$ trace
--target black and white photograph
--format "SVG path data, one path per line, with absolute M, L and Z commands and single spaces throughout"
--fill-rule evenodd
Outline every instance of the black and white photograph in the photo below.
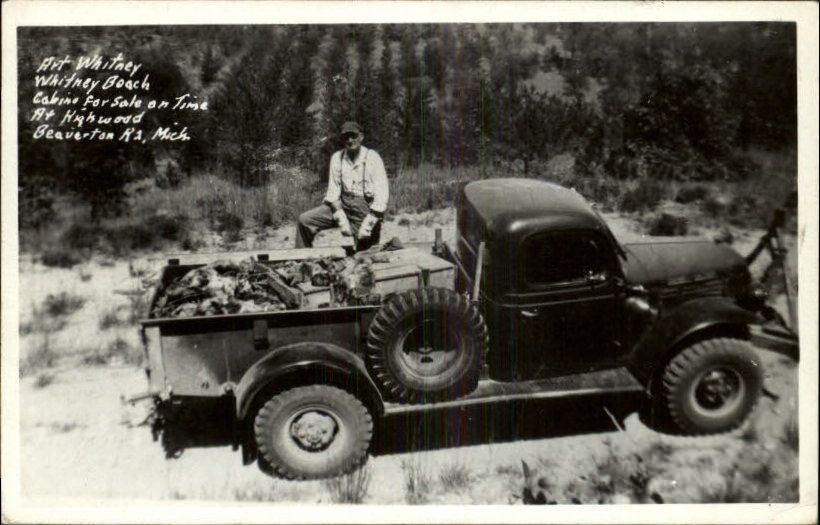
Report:
M 378 2 L 281 3 L 112 2 L 84 2 L 9 2 L 3 3 L 3 36 L 2 305 L 4 522 L 243 521 L 494 522 L 756 522 L 811 523 L 817 512 L 817 5 L 810 3 L 514 3 Z

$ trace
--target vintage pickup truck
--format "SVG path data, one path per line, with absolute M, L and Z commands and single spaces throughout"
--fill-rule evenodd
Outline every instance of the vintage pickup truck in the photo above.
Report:
M 234 429 L 232 440 L 248 462 L 258 458 L 262 466 L 283 477 L 303 479 L 327 477 L 349 472 L 365 461 L 374 430 L 374 419 L 396 413 L 558 395 L 574 388 L 554 385 L 585 385 L 584 378 L 610 370 L 621 371 L 628 381 L 592 381 L 594 389 L 641 389 L 658 416 L 666 418 L 683 434 L 723 433 L 740 425 L 754 407 L 762 388 L 763 375 L 752 342 L 798 359 L 798 338 L 766 303 L 766 295 L 751 277 L 745 259 L 728 246 L 703 239 L 649 237 L 637 243 L 619 243 L 596 211 L 575 191 L 544 182 L 525 179 L 495 179 L 468 183 L 458 194 L 456 239 L 448 244 L 438 240 L 420 261 L 411 286 L 387 291 L 376 304 L 341 305 L 314 304 L 294 310 L 171 318 L 146 316 L 141 322 L 150 390 L 156 409 L 155 429 L 209 400 L 222 403 Z M 163 269 L 151 306 L 172 279 L 215 258 L 193 254 L 173 257 Z M 341 248 L 273 251 L 255 255 L 261 263 L 346 255 Z

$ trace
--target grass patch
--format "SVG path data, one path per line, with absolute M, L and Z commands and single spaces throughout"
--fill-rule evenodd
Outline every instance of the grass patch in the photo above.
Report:
M 235 501 L 246 502 L 273 502 L 278 500 L 278 494 L 277 487 L 274 483 L 266 487 L 264 486 L 256 486 L 233 489 L 232 496 Z
M 39 309 L 34 309 L 33 320 L 20 324 L 20 335 L 23 336 L 41 333 L 51 333 L 56 332 L 62 329 L 66 326 L 67 322 L 64 317 L 46 318 L 41 315 Z
M 163 249 L 169 243 L 184 243 L 190 234 L 190 225 L 187 216 L 181 213 L 172 214 L 160 213 L 155 210 L 150 213 L 138 214 L 130 213 L 125 217 L 106 219 L 94 224 L 79 217 L 64 230 L 57 240 L 58 246 L 48 250 L 48 265 L 55 266 L 76 264 L 94 252 L 99 252 L 118 257 L 126 256 L 136 251 Z
M 484 174 L 479 167 L 447 168 L 424 164 L 418 167 L 406 170 L 401 176 L 390 181 L 390 200 L 388 208 L 393 215 L 401 212 L 418 212 L 449 207 L 454 205 L 461 185 L 467 182 L 484 178 Z
M 147 290 L 140 290 L 139 289 L 120 293 L 125 296 L 128 302 L 126 309 L 127 314 L 124 320 L 124 324 L 129 325 L 136 325 L 140 319 L 147 317 L 148 305 L 150 298 L 150 292 Z
M 53 383 L 55 376 L 48 373 L 43 372 L 38 374 L 35 380 L 34 384 L 35 388 L 40 389 L 44 388 Z
M 675 215 L 668 213 L 660 213 L 660 214 L 652 216 L 646 221 L 645 225 L 647 232 L 650 236 L 685 236 L 688 232 L 688 226 L 689 220 L 685 217 Z
M 648 177 L 639 180 L 635 187 L 624 192 L 620 199 L 618 209 L 625 212 L 641 212 L 654 209 L 667 197 L 667 193 L 669 189 L 669 185 Z
M 45 368 L 49 368 L 53 367 L 58 357 L 53 345 L 51 333 L 48 331 L 40 333 L 34 342 L 33 346 L 27 347 L 21 356 L 19 375 L 22 377 L 30 375 Z
M 296 219 L 300 213 L 321 203 L 326 187 L 316 184 L 318 177 L 312 172 L 296 168 L 281 170 L 268 184 L 254 187 L 241 187 L 216 173 L 212 173 L 186 179 L 183 183 L 169 190 L 147 192 L 134 198 L 133 208 L 136 213 L 146 213 L 151 210 L 176 210 L 196 221 L 202 221 L 217 228 L 221 227 L 227 231 L 235 230 L 239 219 L 243 226 L 279 227 Z
M 81 263 L 85 260 L 83 256 L 75 250 L 61 246 L 49 246 L 42 254 L 40 258 L 41 262 L 46 266 L 60 268 L 70 268 Z
M 223 235 L 226 242 L 230 243 L 239 242 L 242 238 L 241 231 L 244 225 L 244 221 L 242 217 L 226 210 L 220 210 L 213 219 L 213 229 Z
M 134 346 L 121 337 L 118 337 L 108 344 L 88 351 L 82 358 L 83 363 L 87 365 L 99 365 L 124 364 L 138 366 L 142 365 L 144 358 L 143 350 Z
M 122 308 L 113 308 L 107 311 L 101 316 L 98 324 L 101 331 L 102 330 L 106 330 L 113 327 L 116 327 L 128 324 L 124 319 L 122 319 L 119 313 Z
M 571 482 L 566 489 L 569 502 L 589 504 L 632 503 L 662 503 L 664 500 L 661 495 L 650 490 L 651 481 L 663 471 L 663 467 L 668 463 L 668 457 L 671 452 L 665 445 L 656 444 L 641 453 L 624 454 L 607 441 L 605 454 L 593 458 L 593 468 L 589 473 L 579 476 L 578 481 Z
M 795 453 L 799 453 L 799 426 L 795 417 L 794 419 L 786 422 L 780 437 L 780 441 Z
M 463 462 L 457 461 L 443 464 L 439 472 L 439 479 L 443 487 L 447 490 L 460 490 L 466 488 L 470 484 L 472 477 L 468 468 Z
M 708 188 L 702 184 L 697 183 L 695 184 L 686 184 L 681 186 L 677 191 L 675 197 L 675 201 L 682 204 L 687 204 L 704 200 L 710 193 Z
M 725 484 L 718 488 L 704 491 L 702 503 L 753 503 L 768 502 L 769 485 L 772 481 L 773 475 L 771 465 L 765 464 L 759 465 L 745 474 L 743 473 L 744 465 L 740 462 L 734 462 L 725 474 L 726 478 Z
M 48 428 L 54 433 L 68 433 L 73 431 L 81 427 L 81 425 L 75 422 L 68 422 L 66 423 L 52 423 Z
M 371 478 L 371 470 L 366 464 L 350 473 L 324 480 L 322 484 L 324 488 L 328 493 L 333 503 L 354 504 L 358 504 L 362 503 L 367 495 Z
M 88 252 L 98 247 L 100 239 L 104 231 L 102 225 L 83 222 L 76 222 L 69 225 L 63 232 L 61 236 L 62 245 L 67 249 L 77 252 Z
M 62 292 L 58 294 L 48 294 L 41 308 L 43 314 L 52 317 L 69 316 L 82 308 L 86 301 L 83 297 L 66 292 Z
M 625 183 L 621 181 L 607 177 L 587 177 L 580 177 L 576 184 L 570 185 L 590 202 L 598 204 L 603 211 L 611 212 L 619 208 L 623 195 L 627 188 Z
M 402 460 L 401 467 L 403 472 L 406 503 L 413 505 L 425 503 L 429 501 L 432 485 L 430 475 L 426 468 L 418 458 L 414 458 L 406 460 Z

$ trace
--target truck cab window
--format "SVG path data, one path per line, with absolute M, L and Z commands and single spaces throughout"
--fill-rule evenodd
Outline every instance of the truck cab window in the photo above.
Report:
M 592 235 L 575 232 L 560 232 L 537 236 L 528 242 L 525 251 L 526 278 L 528 283 L 537 285 L 579 282 L 586 282 L 590 277 L 601 275 L 606 271 L 606 263 L 601 250 L 600 243 Z

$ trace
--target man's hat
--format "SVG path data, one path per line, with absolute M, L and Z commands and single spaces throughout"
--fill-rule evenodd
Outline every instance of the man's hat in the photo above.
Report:
M 342 136 L 347 133 L 354 133 L 358 134 L 362 132 L 362 128 L 357 122 L 353 121 L 347 121 L 342 125 L 341 132 Z

